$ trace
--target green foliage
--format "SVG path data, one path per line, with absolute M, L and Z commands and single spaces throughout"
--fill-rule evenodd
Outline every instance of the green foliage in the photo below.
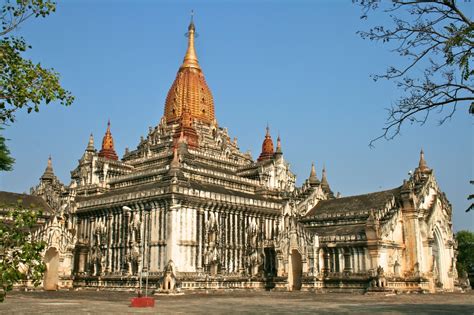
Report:
M 449 65 L 457 65 L 461 72 L 461 76 L 463 80 L 467 81 L 474 75 L 474 71 L 470 67 L 469 60 L 473 58 L 474 54 L 472 51 L 474 40 L 474 24 L 458 26 L 451 22 L 445 29 L 447 33 L 448 38 L 443 49 L 445 55 L 446 63 Z M 471 47 L 471 49 L 462 49 L 466 47 Z
M 465 230 L 460 232 L 456 233 L 456 238 L 458 245 L 457 266 L 458 274 L 461 276 L 465 275 L 466 272 L 472 272 L 474 269 L 474 233 Z
M 5 143 L 6 139 L 0 134 L 0 171 L 11 171 L 14 163 L 14 159 L 10 156 L 10 152 L 8 148 Z M 0 131 L 4 129 L 0 128 Z
M 34 112 L 38 112 L 41 104 L 44 103 L 48 104 L 53 101 L 58 101 L 63 105 L 71 105 L 75 98 L 60 85 L 59 74 L 52 69 L 42 67 L 40 63 L 35 64 L 31 60 L 23 58 L 23 54 L 30 48 L 22 37 L 5 36 L 30 17 L 44 17 L 55 11 L 55 2 L 51 1 L 35 0 L 18 0 L 16 1 L 7 1 L 2 8 L 2 16 L 0 19 L 2 26 L 0 42 L 0 124 L 7 122 L 13 122 L 15 118 L 15 112 L 20 109 L 25 108 L 28 113 Z
M 22 205 L 20 200 L 17 205 L 11 206 L 7 205 L 0 207 L 6 209 L 10 208 L 7 215 L 0 222 L 0 301 L 3 301 L 7 292 L 12 290 L 14 284 L 22 280 L 31 280 L 35 286 L 40 284 L 45 267 L 41 254 L 45 247 L 45 242 L 34 240 L 31 235 L 32 230 L 36 224 L 41 212 L 37 209 L 26 209 Z

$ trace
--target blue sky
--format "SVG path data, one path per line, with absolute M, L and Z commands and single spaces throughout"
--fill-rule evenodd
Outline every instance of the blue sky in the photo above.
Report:
M 473 146 L 472 119 L 465 108 L 460 108 L 450 122 L 438 127 L 436 116 L 423 127 L 405 125 L 401 135 L 392 141 L 379 141 L 373 149 L 368 147 L 369 141 L 380 134 L 389 107 L 402 94 L 392 82 L 373 82 L 369 75 L 383 72 L 389 65 L 402 65 L 405 61 L 389 51 L 394 47 L 363 40 L 355 33 L 376 24 L 389 22 L 384 14 L 374 13 L 366 20 L 359 20 L 360 9 L 349 1 L 136 1 L 76 1 L 60 2 L 56 13 L 44 19 L 29 20 L 17 31 L 34 47 L 27 56 L 45 66 L 52 67 L 61 74 L 62 84 L 75 95 L 76 101 L 69 109 L 53 104 L 42 107 L 40 113 L 31 114 L 19 113 L 17 122 L 4 131 L 16 162 L 14 171 L 0 174 L 0 190 L 24 192 L 37 183 L 45 168 L 48 155 L 52 155 L 56 175 L 67 185 L 92 131 L 98 148 L 110 118 L 117 152 L 121 157 L 126 147 L 135 148 L 141 136 L 146 134 L 149 126 L 157 125 L 163 113 L 165 97 L 180 65 L 186 49 L 185 34 L 191 9 L 195 9 L 195 23 L 199 36 L 196 42 L 198 56 L 215 101 L 216 114 L 219 125 L 228 128 L 231 137 L 237 137 L 241 151 L 251 150 L 254 157 L 258 157 L 268 121 L 274 140 L 280 132 L 285 157 L 301 183 L 309 174 L 311 162 L 315 161 L 319 177 L 324 163 L 327 168 L 329 181 L 333 190 L 345 196 L 392 188 L 400 185 L 410 171 L 417 166 L 420 148 L 423 147 L 428 165 L 434 169 L 439 184 L 453 205 L 454 230 L 474 229 L 474 214 L 464 212 L 468 205 L 467 196 L 473 189 L 468 180 L 473 179 Z

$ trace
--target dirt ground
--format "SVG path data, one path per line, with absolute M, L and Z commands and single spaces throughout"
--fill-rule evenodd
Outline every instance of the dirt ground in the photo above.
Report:
M 427 294 L 373 295 L 331 293 L 329 294 L 302 292 L 235 291 L 206 292 L 204 291 L 188 292 L 182 295 L 155 295 L 155 308 L 129 308 L 131 298 L 135 296 L 132 292 L 92 291 L 23 292 L 17 291 L 9 293 L 4 303 L 0 303 L 0 314 L 112 314 L 143 313 L 158 314 L 332 314 L 336 313 L 353 314 L 381 313 L 386 314 L 467 314 L 474 315 L 474 292 L 462 293 Z

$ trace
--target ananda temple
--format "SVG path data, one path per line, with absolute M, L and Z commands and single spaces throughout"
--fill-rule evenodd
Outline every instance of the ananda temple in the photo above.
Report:
M 300 188 L 284 156 L 284 147 L 279 137 L 274 141 L 268 128 L 264 134 L 261 152 L 256 160 L 248 153 L 241 152 L 235 139 L 231 139 L 228 130 L 218 124 L 212 92 L 205 79 L 195 48 L 195 26 L 192 21 L 188 28 L 187 50 L 164 102 L 163 115 L 139 142 L 135 149 L 126 149 L 122 158 L 114 151 L 113 126 L 109 121 L 100 146 L 96 144 L 92 135 L 84 141 L 85 149 L 72 173 L 69 185 L 61 183 L 54 173 L 51 157 L 38 185 L 26 197 L 44 202 L 48 217 L 34 235 L 48 242 L 43 256 L 47 267 L 43 285 L 44 289 L 82 288 L 134 290 L 146 276 L 149 288 L 158 292 L 205 289 L 255 289 L 331 291 L 409 291 L 430 292 L 454 290 L 457 281 L 456 264 L 456 247 L 452 229 L 452 207 L 439 187 L 434 172 L 428 165 L 422 151 L 419 157 L 413 157 L 413 167 L 417 166 L 399 186 L 392 189 L 345 197 L 333 194 L 325 168 L 320 174 L 312 164 L 309 175 Z

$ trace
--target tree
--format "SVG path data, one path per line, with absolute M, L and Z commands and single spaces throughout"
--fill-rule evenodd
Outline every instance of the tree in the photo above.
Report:
M 41 215 L 41 209 L 24 208 L 20 200 L 17 205 L 4 205 L 0 208 L 7 209 L 6 214 L 0 222 L 0 302 L 3 302 L 7 292 L 12 290 L 14 284 L 22 280 L 31 280 L 36 287 L 41 282 L 43 273 L 46 269 L 41 254 L 45 246 L 45 242 L 32 239 L 31 233 L 37 224 L 38 219 Z
M 474 233 L 467 231 L 460 231 L 456 233 L 456 239 L 458 244 L 457 267 L 458 273 L 460 277 L 467 273 L 473 272 L 474 268 Z
M 42 67 L 40 63 L 34 63 L 30 60 L 22 57 L 24 53 L 31 48 L 22 37 L 11 36 L 13 31 L 21 24 L 31 17 L 45 17 L 56 10 L 56 2 L 48 0 L 5 0 L 0 13 L 1 30 L 0 35 L 0 125 L 14 122 L 16 112 L 24 108 L 29 113 L 38 112 L 41 104 L 47 104 L 53 101 L 57 101 L 66 106 L 71 105 L 74 99 L 71 93 L 61 87 L 58 73 L 51 69 Z M 12 159 L 3 139 L 3 146 L 0 150 L 0 155 Z M 0 165 L 0 169 L 4 169 L 3 165 Z
M 363 13 L 361 18 L 367 19 L 369 11 L 381 8 L 391 19 L 394 25 L 388 26 L 377 26 L 365 31 L 357 32 L 362 38 L 384 43 L 397 43 L 393 51 L 407 59 L 407 63 L 401 67 L 395 66 L 389 67 L 384 74 L 372 76 L 374 80 L 383 79 L 394 80 L 399 88 L 403 89 L 405 93 L 389 110 L 388 117 L 382 134 L 371 141 L 369 145 L 382 138 L 390 140 L 399 134 L 402 126 L 407 121 L 423 125 L 428 119 L 430 114 L 434 112 L 440 116 L 439 123 L 442 124 L 452 117 L 458 105 L 466 106 L 467 113 L 473 111 L 474 105 L 474 88 L 472 80 L 474 76 L 472 68 L 474 41 L 474 24 L 470 19 L 460 8 L 455 0 L 426 0 L 422 1 L 394 0 L 389 4 L 380 0 L 352 0 L 361 6 Z
M 6 139 L 0 134 L 0 171 L 8 171 L 12 170 L 12 167 L 14 163 L 14 159 L 10 156 L 10 152 L 8 148 L 5 143 Z M 0 128 L 1 131 L 3 129 L 1 128 Z

